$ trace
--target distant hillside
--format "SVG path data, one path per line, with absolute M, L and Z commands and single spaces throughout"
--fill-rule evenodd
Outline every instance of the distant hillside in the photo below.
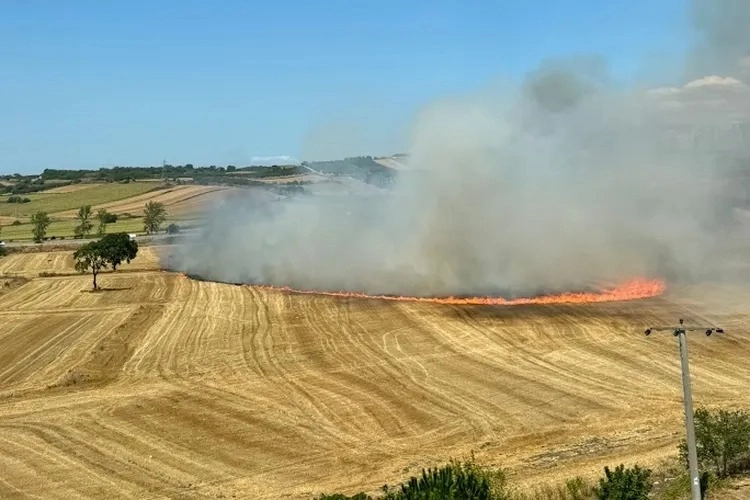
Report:
M 302 167 L 314 173 L 324 175 L 349 177 L 368 184 L 384 187 L 393 183 L 397 174 L 395 170 L 387 167 L 379 163 L 371 156 L 362 156 L 360 157 L 352 157 L 341 160 L 308 162 L 303 162 Z
M 374 159 L 376 162 L 385 167 L 397 170 L 406 170 L 410 168 L 408 164 L 408 155 L 404 154 L 397 154 L 387 157 L 378 157 Z
M 0 176 L 0 194 L 23 195 L 84 183 L 126 183 L 138 181 L 155 181 L 182 184 L 249 186 L 263 186 L 274 191 L 291 189 L 299 192 L 301 185 L 327 181 L 333 178 L 346 178 L 379 187 L 386 187 L 393 183 L 400 171 L 406 170 L 406 155 L 399 154 L 389 157 L 375 157 L 367 156 L 351 157 L 340 160 L 304 162 L 300 165 L 243 166 L 195 166 L 191 164 L 180 165 L 103 167 L 96 170 L 45 169 L 40 175 L 23 175 L 17 174 Z

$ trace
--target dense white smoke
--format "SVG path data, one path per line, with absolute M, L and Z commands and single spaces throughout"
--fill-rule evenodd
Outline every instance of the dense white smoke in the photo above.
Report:
M 434 102 L 416 117 L 412 132 L 409 165 L 416 172 L 400 177 L 394 188 L 377 195 L 304 197 L 271 203 L 258 201 L 253 193 L 229 200 L 209 213 L 206 231 L 169 252 L 169 267 L 209 279 L 291 286 L 296 288 L 426 296 L 502 294 L 508 296 L 579 288 L 646 275 L 659 275 L 673 279 L 720 273 L 731 255 L 729 242 L 737 236 L 733 223 L 735 199 L 725 196 L 734 171 L 742 162 L 750 170 L 750 90 L 748 83 L 750 44 L 750 2 L 704 0 L 694 1 L 701 41 L 689 58 L 690 79 L 682 87 L 651 89 L 620 89 L 610 83 L 604 61 L 593 58 L 543 62 L 519 88 L 491 89 Z

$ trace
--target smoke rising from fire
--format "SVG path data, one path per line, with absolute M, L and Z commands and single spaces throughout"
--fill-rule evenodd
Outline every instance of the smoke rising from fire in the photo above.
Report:
M 169 252 L 168 267 L 209 279 L 331 291 L 346 290 L 375 294 L 425 296 L 530 295 L 549 291 L 578 290 L 602 283 L 621 282 L 637 275 L 687 279 L 705 274 L 717 275 L 726 267 L 736 233 L 732 226 L 734 198 L 725 196 L 731 169 L 748 160 L 750 148 L 750 91 L 744 57 L 750 56 L 750 3 L 739 0 L 697 0 L 692 4 L 699 41 L 686 59 L 686 80 L 682 86 L 645 89 L 638 87 L 623 89 L 611 83 L 604 59 L 584 57 L 542 62 L 520 86 L 489 87 L 477 92 L 445 98 L 426 107 L 415 118 L 410 139 L 409 172 L 400 176 L 392 189 L 357 195 L 320 195 L 270 202 L 259 199 L 257 192 L 225 200 L 208 214 L 207 229 Z

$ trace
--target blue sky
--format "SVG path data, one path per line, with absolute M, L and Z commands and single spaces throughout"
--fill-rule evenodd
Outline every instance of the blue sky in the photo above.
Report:
M 363 0 L 298 1 L 164 0 L 155 1 L 43 0 L 4 0 L 0 5 L 0 173 L 38 172 L 46 168 L 95 168 L 112 165 L 152 165 L 160 162 L 227 165 L 245 165 L 255 157 L 286 155 L 306 159 L 319 153 L 317 140 L 348 143 L 341 153 L 389 154 L 404 146 L 401 130 L 416 109 L 435 98 L 479 87 L 499 77 L 520 79 L 544 58 L 596 53 L 606 56 L 614 76 L 625 81 L 642 74 L 645 61 L 669 78 L 670 63 L 676 65 L 689 44 L 686 27 L 687 0 L 576 1 L 572 0 L 479 1 Z M 339 152 L 333 145 L 325 151 Z

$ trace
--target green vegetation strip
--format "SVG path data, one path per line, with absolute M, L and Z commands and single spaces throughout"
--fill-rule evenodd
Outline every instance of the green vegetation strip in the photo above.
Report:
M 84 205 L 90 205 L 94 206 L 121 200 L 140 195 L 159 188 L 153 182 L 132 182 L 126 183 L 93 184 L 86 188 L 64 193 L 50 193 L 46 192 L 32 193 L 22 196 L 29 199 L 29 203 L 7 203 L 9 195 L 0 196 L 0 216 L 27 217 L 38 211 L 44 211 L 50 214 L 79 208 Z

